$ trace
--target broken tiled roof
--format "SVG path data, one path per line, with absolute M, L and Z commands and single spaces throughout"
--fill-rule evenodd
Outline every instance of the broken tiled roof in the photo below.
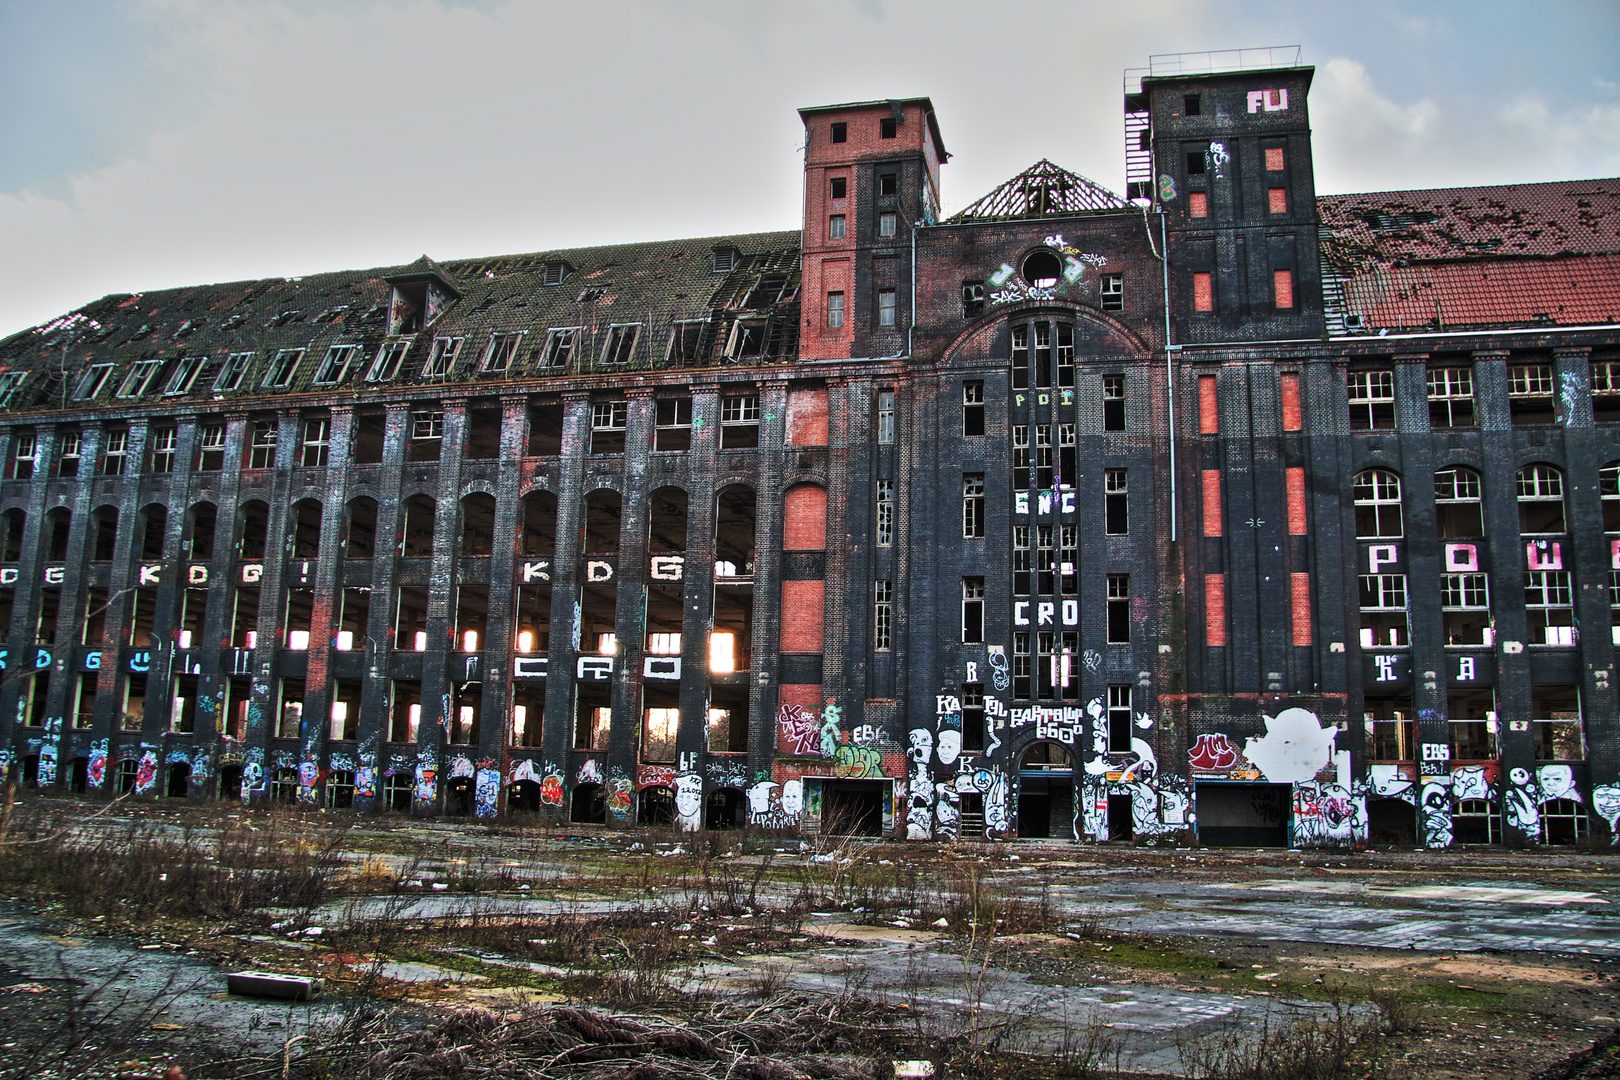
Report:
M 1620 318 L 1620 178 L 1579 181 L 1320 196 L 1317 201 L 1331 326 L 1348 316 L 1350 328 L 1458 329 L 1523 324 L 1607 323 Z
M 552 328 L 580 328 L 566 372 L 589 372 L 599 367 L 610 327 L 640 324 L 633 349 L 613 370 L 706 366 L 724 362 L 781 363 L 797 357 L 800 232 L 790 231 L 562 250 L 437 263 L 424 257 L 407 266 L 189 287 L 105 297 L 56 320 L 0 341 L 0 369 L 32 372 L 10 403 L 10 411 L 110 404 L 134 366 L 153 359 L 164 364 L 145 394 L 121 400 L 225 401 L 243 408 L 272 393 L 262 385 L 271 361 L 281 350 L 304 350 L 291 381 L 274 395 L 335 388 L 310 385 L 329 348 L 357 344 L 360 356 L 340 385 L 354 391 L 416 384 L 437 337 L 465 338 L 448 375 L 428 379 L 436 386 L 461 383 L 470 392 L 498 393 L 503 382 L 561 373 L 562 368 L 539 369 L 541 351 Z M 390 279 L 405 280 L 431 274 L 454 285 L 459 294 L 425 330 L 390 337 Z M 179 362 L 204 358 L 212 365 L 239 351 L 253 354 L 238 390 L 219 393 L 208 374 L 183 393 L 164 393 Z M 398 374 L 381 386 L 364 381 L 365 373 L 385 340 L 412 343 Z M 508 369 L 481 371 L 493 334 L 524 334 Z M 91 364 L 112 364 L 111 375 L 93 397 L 69 400 L 81 374 Z M 673 323 L 685 322 L 695 334 L 681 344 L 692 353 L 671 364 L 668 347 Z M 758 332 L 732 334 L 741 320 Z
M 1066 171 L 1044 158 L 1028 169 L 1007 181 L 949 219 L 953 223 L 1028 219 L 1098 211 L 1111 211 L 1130 208 L 1130 204 L 1121 197 L 1080 175 Z

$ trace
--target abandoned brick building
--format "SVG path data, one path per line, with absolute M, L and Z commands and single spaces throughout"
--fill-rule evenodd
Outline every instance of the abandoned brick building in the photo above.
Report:
M 1312 73 L 1293 52 L 1228 71 L 1165 57 L 1126 77 L 1126 197 L 1042 161 L 948 219 L 940 214 L 941 127 L 924 97 L 805 109 L 802 230 L 505 256 L 110 296 L 0 343 L 0 614 L 4 766 L 28 788 L 488 816 L 525 810 L 580 822 L 787 827 L 908 835 L 1125 839 L 1194 833 L 1203 844 L 1567 842 L 1614 833 L 1620 809 L 1612 612 L 1620 600 L 1620 180 L 1317 196 L 1306 102 Z

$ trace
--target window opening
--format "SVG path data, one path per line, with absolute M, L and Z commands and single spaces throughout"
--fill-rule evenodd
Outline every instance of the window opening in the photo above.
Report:
M 1106 469 L 1105 474 L 1105 533 L 1109 535 L 1124 535 L 1128 533 L 1128 507 L 1127 503 L 1128 485 L 1127 469 Z
M 422 368 L 421 377 L 432 379 L 446 378 L 450 373 L 464 339 L 460 337 L 441 337 L 435 339 L 428 358 Z
M 655 403 L 655 451 L 685 451 L 690 449 L 692 432 L 692 399 L 688 397 L 658 399 Z
M 290 386 L 299 363 L 304 353 L 302 349 L 279 350 L 271 362 L 261 385 L 267 389 L 284 389 Z
M 1123 311 L 1123 274 L 1103 274 L 1101 284 L 1101 305 L 1103 311 Z
M 986 533 L 986 496 L 985 475 L 981 473 L 970 473 L 963 476 L 963 505 L 962 534 L 964 538 L 983 538 Z
M 881 479 L 876 481 L 876 545 L 880 547 L 888 547 L 893 545 L 894 539 L 895 503 L 894 481 Z
M 1360 639 L 1362 648 L 1403 647 L 1410 644 L 1408 631 L 1406 578 L 1404 574 L 1360 574 Z
M 1554 392 L 1555 380 L 1552 366 L 1548 364 L 1520 364 L 1509 366 L 1509 398 L 1511 421 L 1514 426 L 1555 424 L 1558 419 L 1557 403 Z
M 316 385 L 340 385 L 347 377 L 351 366 L 359 353 L 359 345 L 331 346 L 327 351 L 312 381 Z
M 1435 429 L 1473 427 L 1475 422 L 1472 369 L 1465 367 L 1450 368 L 1430 368 L 1426 374 L 1431 428 Z
M 73 400 L 90 400 L 98 395 L 108 380 L 113 365 L 109 363 L 87 365 L 81 374 L 72 394 Z
M 981 577 L 963 577 L 962 582 L 962 635 L 961 639 L 963 643 L 982 643 L 984 639 L 985 622 L 984 615 L 986 597 L 985 580 Z
M 151 471 L 155 473 L 173 473 L 177 439 L 177 428 L 168 426 L 154 428 L 152 432 Z
M 985 385 L 983 381 L 975 380 L 963 383 L 963 437 L 976 437 L 985 435 Z
M 1125 378 L 1123 374 L 1103 375 L 1103 415 L 1105 431 L 1126 431 L 1125 394 Z
M 1435 471 L 1435 491 L 1438 533 L 1442 539 L 1475 538 L 1485 535 L 1481 499 L 1481 481 L 1478 473 L 1464 467 L 1453 467 Z
M 1108 643 L 1128 643 L 1130 639 L 1130 576 L 1126 574 L 1110 574 L 1106 580 L 1107 589 Z
M 878 325 L 884 327 L 892 327 L 896 325 L 896 291 L 891 289 L 879 290 L 878 297 Z
M 1353 430 L 1393 429 L 1396 425 L 1394 402 L 1394 372 L 1389 370 L 1358 370 L 1349 372 L 1347 376 L 1350 424 Z
M 1353 496 L 1356 518 L 1356 534 L 1358 538 L 1367 539 L 1398 538 L 1404 536 L 1400 478 L 1395 473 L 1383 470 L 1368 470 L 1356 475 L 1353 482 Z
M 877 442 L 881 444 L 891 444 L 895 442 L 895 391 L 879 391 L 877 395 Z
M 983 280 L 967 280 L 962 283 L 961 295 L 962 299 L 962 313 L 964 318 L 974 318 L 985 313 L 985 288 Z
M 1520 470 L 1517 475 L 1516 486 L 1521 534 L 1558 534 L 1566 531 L 1566 525 L 1562 474 L 1553 465 L 1535 464 Z
M 880 580 L 874 583 L 874 632 L 873 645 L 874 651 L 891 651 L 893 642 L 893 590 L 892 581 Z

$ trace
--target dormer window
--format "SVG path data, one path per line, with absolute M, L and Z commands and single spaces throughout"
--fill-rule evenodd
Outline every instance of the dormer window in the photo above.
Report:
M 573 273 L 573 268 L 565 262 L 559 261 L 546 263 L 542 275 L 542 286 L 556 286 L 561 284 Z
M 0 372 L 0 408 L 9 407 L 16 392 L 26 373 L 19 370 Z
M 108 363 L 86 365 L 72 394 L 73 400 L 89 400 L 94 398 L 101 390 L 109 378 L 113 365 Z
M 715 248 L 714 253 L 714 260 L 713 267 L 715 273 L 729 273 L 735 268 L 737 261 L 737 253 L 735 249 L 729 248 Z
M 488 372 L 505 372 L 509 369 L 524 335 L 520 333 L 493 334 L 483 365 L 482 370 Z
M 262 384 L 264 389 L 283 389 L 290 386 L 304 350 L 300 349 L 279 350 L 270 365 Z
M 118 398 L 135 399 L 144 396 L 156 378 L 163 365 L 161 360 L 138 361 L 130 367 L 116 394 Z
M 412 334 L 432 325 L 436 318 L 457 296 L 449 287 L 433 277 L 420 277 L 413 280 L 392 282 L 392 295 L 389 314 L 389 336 Z
M 435 340 L 429 357 L 422 370 L 422 378 L 444 378 L 448 376 L 464 339 L 459 337 L 442 337 Z
M 312 381 L 316 385 L 339 385 L 344 381 L 359 351 L 359 345 L 330 346 Z
M 385 343 L 381 346 L 366 376 L 367 382 L 383 382 L 390 381 L 396 377 L 410 345 L 408 341 Z
M 248 364 L 255 354 L 251 352 L 230 353 L 212 389 L 218 392 L 234 391 L 240 386 Z

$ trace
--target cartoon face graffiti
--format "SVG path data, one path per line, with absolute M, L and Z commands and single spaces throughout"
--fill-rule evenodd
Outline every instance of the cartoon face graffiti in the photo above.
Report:
M 703 799 L 703 780 L 700 774 L 688 773 L 677 777 L 675 781 L 675 801 L 677 817 L 683 823 L 697 821 L 701 812 Z
M 927 765 L 932 757 L 934 745 L 934 735 L 926 729 L 920 728 L 912 728 L 909 733 L 910 748 L 908 752 L 909 759 L 916 765 Z
M 787 781 L 782 785 L 779 798 L 780 809 L 784 817 L 790 821 L 797 821 L 803 811 L 803 788 L 802 781 L 795 779 Z
M 1549 765 L 1540 767 L 1537 771 L 1537 778 L 1542 802 L 1554 799 L 1578 799 L 1572 767 L 1567 765 Z
M 952 728 L 947 728 L 940 731 L 938 735 L 938 756 L 941 764 L 948 766 L 954 763 L 960 755 L 962 735 L 959 730 Z

